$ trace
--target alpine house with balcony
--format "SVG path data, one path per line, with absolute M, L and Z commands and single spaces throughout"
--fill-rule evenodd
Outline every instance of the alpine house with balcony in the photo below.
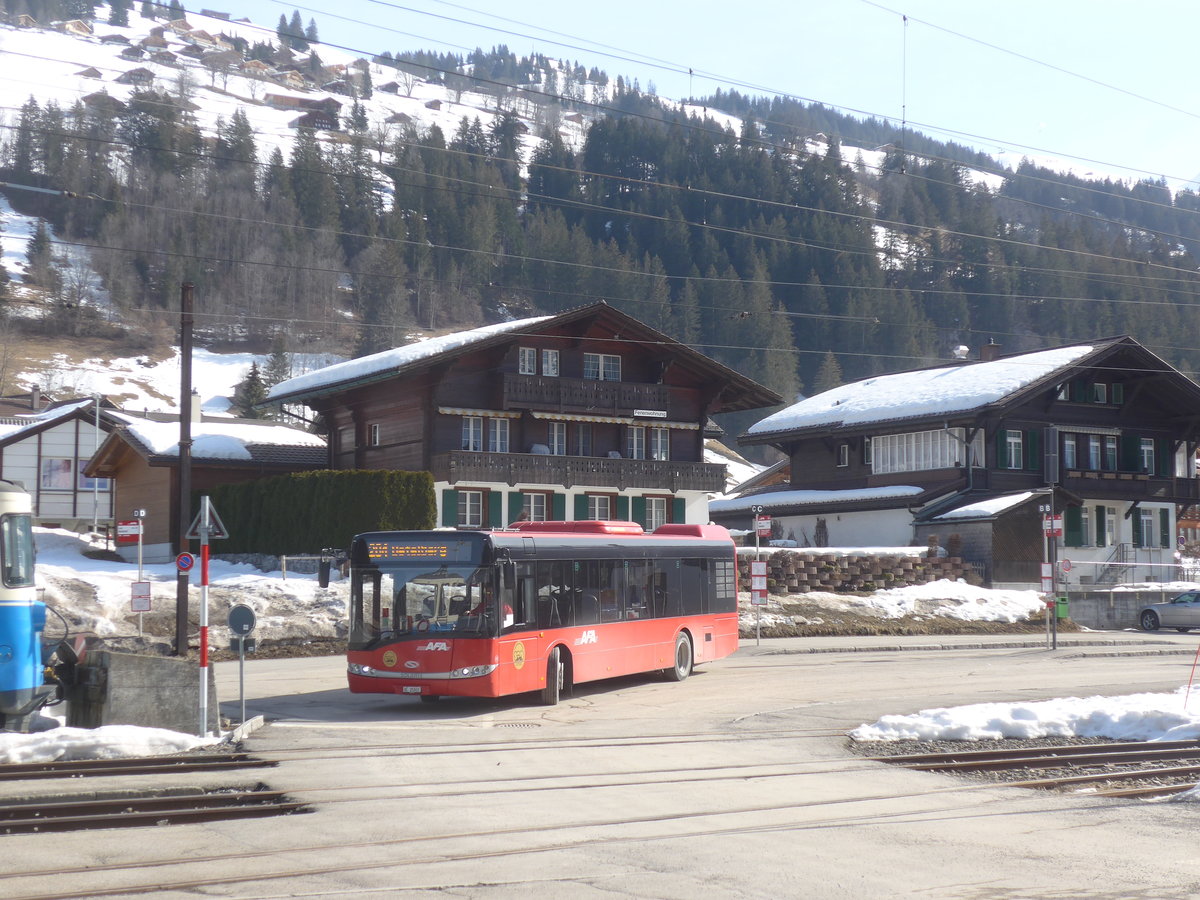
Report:
M 500 527 L 514 520 L 632 519 L 651 529 L 665 523 L 708 523 L 708 494 L 725 491 L 725 466 L 704 461 L 704 441 L 710 415 L 779 405 L 781 398 L 770 390 L 601 302 L 550 316 L 511 321 L 418 342 L 300 375 L 271 388 L 267 403 L 303 404 L 319 416 L 329 435 L 329 468 L 432 471 L 441 525 L 468 528 Z
M 1001 357 L 995 344 L 984 347 L 979 362 L 964 359 L 932 368 L 875 377 L 834 388 L 775 413 L 751 427 L 739 442 L 774 446 L 789 456 L 791 481 L 711 504 L 714 521 L 745 528 L 755 508 L 782 520 L 784 534 L 816 546 L 879 546 L 922 545 L 935 534 L 943 546 L 956 534 L 964 556 L 991 584 L 1038 584 L 1043 554 L 1042 505 L 1062 518 L 1061 534 L 1053 536 L 1047 556 L 1072 560 L 1069 580 L 1078 583 L 1171 578 L 1177 509 L 1189 509 L 1198 499 L 1195 457 L 1200 431 L 1200 387 L 1130 337 L 1123 336 L 1089 343 Z

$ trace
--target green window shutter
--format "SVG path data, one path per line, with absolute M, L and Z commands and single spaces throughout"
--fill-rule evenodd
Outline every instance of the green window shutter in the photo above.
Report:
M 1097 506 L 1094 528 L 1095 536 L 1095 547 L 1106 547 L 1106 508 L 1103 506 Z
M 996 446 L 995 450 L 996 460 L 996 468 L 1001 469 L 1007 469 L 1007 430 L 1002 428 L 997 430 L 996 435 Z
M 574 499 L 574 520 L 578 521 L 587 519 L 587 496 L 583 494 L 578 494 Z
M 523 509 L 523 496 L 521 492 L 514 491 L 508 493 L 508 520 L 510 523 L 517 520 Z
M 646 516 L 646 499 L 643 497 L 635 497 L 632 501 L 632 520 L 645 527 L 647 523 Z
M 1139 548 L 1143 546 L 1142 526 L 1141 519 L 1141 513 L 1140 508 L 1134 511 L 1131 517 L 1132 521 L 1133 545 Z
M 1040 432 L 1036 429 L 1031 429 L 1024 432 L 1025 466 L 1026 471 L 1040 471 L 1042 467 L 1042 460 L 1040 450 Z
M 566 518 L 566 495 L 559 493 L 552 494 L 552 516 L 554 521 L 564 521 Z
M 1081 507 L 1075 506 L 1065 507 L 1063 512 L 1064 524 L 1064 544 L 1069 547 L 1079 547 L 1083 545 L 1082 532 L 1082 520 Z
M 1169 476 L 1172 472 L 1173 460 L 1170 449 L 1170 439 L 1156 439 L 1156 449 L 1155 456 L 1158 476 Z
M 1123 405 L 1124 401 L 1124 387 L 1123 383 L 1113 383 L 1110 387 L 1111 395 L 1110 400 L 1117 405 Z
M 458 523 L 458 491 L 451 489 L 444 489 L 442 493 L 442 525 L 446 527 L 455 527 Z
M 1088 386 L 1086 379 L 1079 378 L 1072 381 L 1070 389 L 1070 397 L 1073 402 L 1084 402 L 1089 399 Z
M 1168 509 L 1164 508 L 1159 510 L 1160 530 L 1160 547 L 1166 549 L 1172 546 L 1170 530 L 1170 514 Z
M 618 496 L 616 500 L 616 519 L 622 521 L 629 521 L 629 497 Z
M 681 498 L 674 498 L 672 501 L 672 513 L 671 522 L 677 524 L 685 523 L 685 501 Z
M 1126 471 L 1140 471 L 1140 436 L 1133 434 L 1122 434 L 1120 441 L 1120 452 L 1119 469 Z
M 491 528 L 500 528 L 504 526 L 503 513 L 503 494 L 499 491 L 492 491 L 488 493 L 488 523 Z

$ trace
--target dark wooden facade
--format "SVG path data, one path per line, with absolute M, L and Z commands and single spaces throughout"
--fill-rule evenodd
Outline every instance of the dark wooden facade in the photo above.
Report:
M 520 493 L 546 492 L 548 516 L 557 507 L 571 517 L 580 507 L 570 499 L 582 491 L 611 493 L 611 518 L 623 507 L 629 515 L 647 497 L 690 495 L 689 502 L 724 489 L 725 465 L 704 462 L 704 431 L 711 414 L 774 405 L 780 399 L 770 391 L 600 302 L 503 333 L 481 329 L 478 340 L 465 333 L 461 347 L 407 364 L 401 351 L 396 368 L 365 378 L 351 378 L 295 392 L 280 384 L 273 397 L 306 404 L 321 415 L 329 429 L 330 467 L 431 471 L 442 503 L 454 499 L 446 492 L 463 489 L 485 492 L 492 511 L 486 524 L 502 524 L 519 507 Z M 666 436 L 665 459 L 628 453 L 629 429 L 657 429 Z M 585 377 L 585 355 L 619 365 L 619 378 Z M 483 445 L 474 447 L 464 440 L 464 418 L 483 419 Z M 507 429 L 507 450 L 494 449 L 489 442 L 492 427 Z M 565 443 L 556 444 L 553 435 L 565 435 Z

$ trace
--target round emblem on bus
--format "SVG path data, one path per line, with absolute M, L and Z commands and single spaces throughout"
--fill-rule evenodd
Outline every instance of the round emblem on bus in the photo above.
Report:
M 382 659 L 383 665 L 390 668 L 395 666 L 397 662 L 397 656 L 394 651 L 388 650 L 383 655 Z
M 515 669 L 521 669 L 525 662 L 525 649 L 523 643 L 518 641 L 513 648 L 513 664 Z

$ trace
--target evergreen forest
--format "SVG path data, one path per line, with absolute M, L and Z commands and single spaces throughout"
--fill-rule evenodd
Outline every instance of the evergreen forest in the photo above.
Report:
M 62 335 L 124 333 L 150 343 L 173 339 L 181 282 L 194 282 L 198 325 L 206 339 L 367 354 L 407 342 L 417 329 L 441 331 L 570 308 L 602 299 L 791 398 L 845 381 L 948 359 L 954 347 L 995 341 L 1011 352 L 1128 333 L 1186 372 L 1200 370 L 1200 357 L 1182 336 L 1200 332 L 1196 269 L 1200 243 L 1200 196 L 1156 181 L 1088 181 L 1026 164 L 1010 172 L 976 151 L 795 100 L 721 92 L 680 106 L 625 78 L 499 48 L 472 54 L 385 53 L 345 98 L 337 130 L 299 127 L 288 153 L 267 145 L 244 108 L 205 134 L 195 119 L 196 79 L 183 69 L 176 82 L 136 89 L 127 103 L 79 102 L 68 108 L 29 97 L 0 139 L 2 179 L 68 194 L 5 191 L 11 205 L 50 223 L 30 244 L 27 284 L 43 290 L 48 314 L 36 326 Z M 372 81 L 402 92 L 414 77 L 489 96 L 491 115 L 463 117 L 455 130 L 371 119 L 367 105 Z M 245 49 L 248 56 L 293 59 L 318 37 L 281 17 L 278 43 Z M 93 277 L 103 284 L 114 308 L 102 311 L 81 300 L 81 289 Z M 30 301 L 6 291 L 8 308 Z

